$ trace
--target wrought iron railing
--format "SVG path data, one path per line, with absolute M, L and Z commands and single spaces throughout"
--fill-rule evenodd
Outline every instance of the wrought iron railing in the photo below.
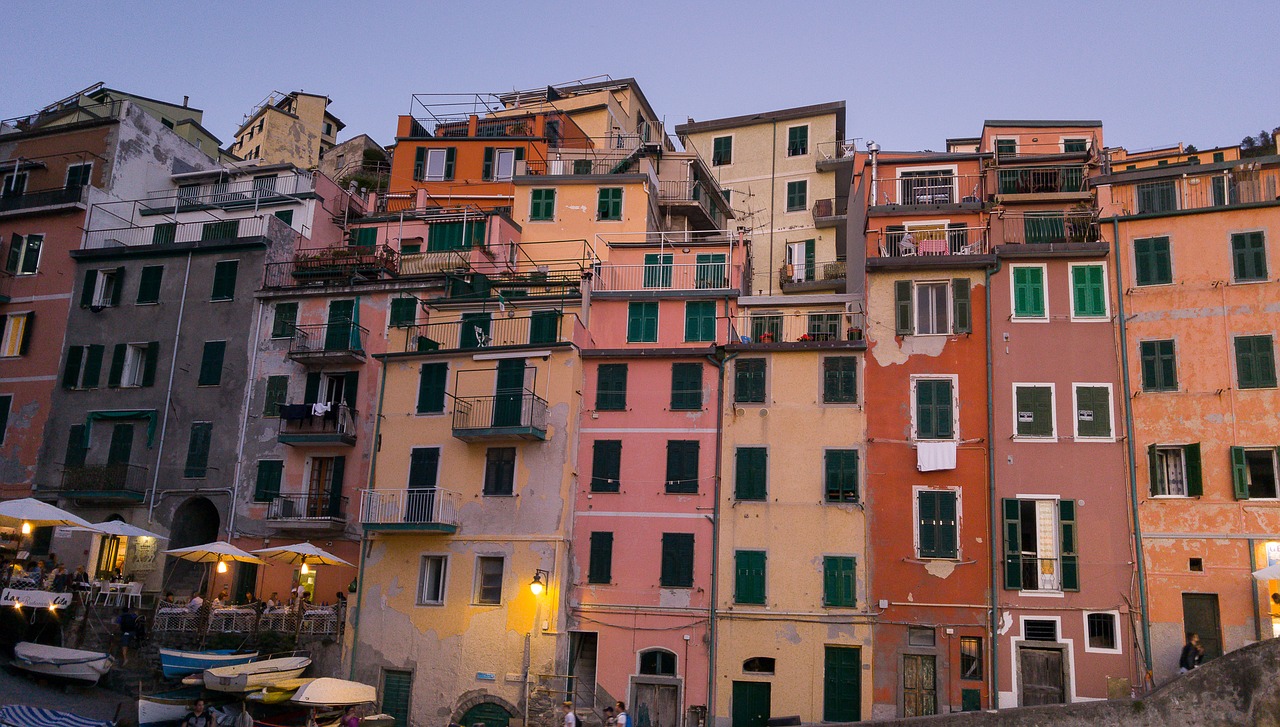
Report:
M 136 226 L 108 229 L 89 230 L 85 235 L 84 249 L 107 249 L 111 248 L 160 246 L 195 243 L 217 243 L 265 235 L 269 224 L 266 216 L 203 222 L 163 223 L 150 226 Z
M 322 491 L 303 494 L 277 495 L 268 502 L 267 520 L 286 521 L 327 520 L 344 519 L 344 504 L 348 498 Z
M 546 400 L 527 390 L 516 389 L 509 393 L 500 393 L 490 396 L 455 397 L 452 424 L 453 430 L 503 429 L 508 428 L 530 428 L 546 431 L 548 407 Z
M 391 490 L 360 490 L 360 523 L 365 524 L 439 524 L 458 525 L 458 493 L 449 490 L 434 487 L 426 488 Z
M 1004 244 L 1047 244 L 1100 242 L 1102 238 L 1096 211 L 1049 213 L 1042 214 L 1030 213 L 1019 214 L 1007 213 L 993 222 L 993 228 L 1000 226 L 1000 238 Z
M 1155 180 L 1133 184 L 1113 185 L 1111 189 L 1112 202 L 1119 215 L 1161 214 L 1179 211 L 1252 204 L 1280 200 L 1280 169 L 1265 169 L 1242 177 L 1239 173 L 1229 172 L 1191 176 L 1180 179 Z
M 71 186 L 60 188 L 42 190 L 26 191 L 21 194 L 0 196 L 0 213 L 63 205 L 75 204 L 83 201 L 86 187 L 82 186 Z
M 367 345 L 368 329 L 349 321 L 338 321 L 333 323 L 299 325 L 295 326 L 289 349 L 289 354 L 318 354 L 344 352 L 365 352 Z
M 890 231 L 873 231 L 872 234 L 878 236 L 878 248 L 880 258 L 946 255 L 975 255 L 988 254 L 987 229 L 978 227 L 949 227 Z
M 63 470 L 60 489 L 65 492 L 107 491 L 143 494 L 149 488 L 148 468 L 143 466 L 124 464 L 66 466 Z
M 565 331 L 564 314 L 558 311 L 517 316 L 475 317 L 454 321 L 411 325 L 405 328 L 405 352 L 443 351 L 513 346 L 552 344 L 566 340 L 572 331 Z
M 375 279 L 397 275 L 400 253 L 385 245 L 374 246 L 335 246 L 323 248 L 309 248 L 297 250 L 292 261 L 266 263 L 264 275 L 264 288 L 292 287 L 317 282 L 355 278 Z
M 863 314 L 833 310 L 817 310 L 801 313 L 773 311 L 752 312 L 732 321 L 731 342 L 738 344 L 809 343 L 844 341 L 854 342 L 863 340 L 865 327 Z
M 1053 166 L 1001 166 L 996 170 L 997 180 L 997 193 L 1001 195 L 1029 194 L 1076 193 L 1088 192 L 1087 183 L 1088 169 L 1085 164 Z
M 876 198 L 871 202 L 871 206 L 906 205 L 939 205 L 981 202 L 984 196 L 984 176 L 979 174 L 969 175 L 922 173 L 916 175 L 901 170 L 897 176 L 876 179 Z
M 780 286 L 784 288 L 811 283 L 841 280 L 846 279 L 847 266 L 845 260 L 822 260 L 809 263 L 784 263 L 778 270 Z
M 654 264 L 624 264 L 602 263 L 594 271 L 593 290 L 606 292 L 645 291 L 724 290 L 739 288 L 741 280 L 741 267 L 722 260 L 709 262 Z
M 179 211 L 185 208 L 210 206 L 219 207 L 243 207 L 286 200 L 297 195 L 313 192 L 315 187 L 314 175 L 310 172 L 299 172 L 290 174 L 241 179 L 235 181 L 196 185 L 181 186 L 176 191 L 171 189 L 151 192 L 144 204 L 149 209 L 163 211 Z
M 356 436 L 356 419 L 357 411 L 345 404 L 282 404 L 280 408 L 279 435 L 305 435 L 328 434 L 352 437 Z

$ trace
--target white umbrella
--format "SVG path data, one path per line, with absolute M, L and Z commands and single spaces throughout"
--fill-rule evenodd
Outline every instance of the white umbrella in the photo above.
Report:
M 169 540 L 167 536 L 161 535 L 121 521 L 107 521 L 93 524 L 88 527 L 69 527 L 65 530 L 88 532 L 97 532 L 108 535 L 131 537 L 150 537 L 158 539 Z
M 199 563 L 213 563 L 229 561 L 263 564 L 267 564 L 264 560 L 224 541 L 217 541 L 209 543 L 183 548 L 167 550 L 163 553 L 186 560 Z
M 1253 572 L 1252 574 L 1255 579 L 1259 581 L 1280 580 L 1280 562 Z
M 19 527 L 28 524 L 33 527 L 56 526 L 80 526 L 91 530 L 96 529 L 85 520 L 54 505 L 32 498 L 25 498 L 0 502 L 0 526 Z
M 254 553 L 273 561 L 290 565 L 304 565 L 352 566 L 352 564 L 309 543 L 298 543 L 296 544 L 272 547 L 252 551 Z
M 317 678 L 297 690 L 291 700 L 296 703 L 320 706 L 345 706 L 377 702 L 377 691 L 373 686 L 346 680 L 331 678 Z

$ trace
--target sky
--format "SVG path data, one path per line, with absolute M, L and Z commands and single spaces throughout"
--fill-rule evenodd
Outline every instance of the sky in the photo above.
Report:
M 846 137 L 877 141 L 885 150 L 943 150 L 945 137 L 979 135 L 984 118 L 1102 119 L 1106 145 L 1142 149 L 1184 141 L 1203 148 L 1238 143 L 1245 136 L 1280 125 L 1280 6 L 1273 2 L 933 2 L 929 0 L 860 2 L 757 1 L 533 2 L 269 2 L 33 2 L 3 0 L 4 62 L 0 64 L 0 119 L 24 115 L 99 81 L 124 91 L 179 103 L 184 95 L 205 112 L 203 125 L 227 144 L 243 117 L 273 90 L 318 92 L 332 98 L 330 109 L 347 124 L 339 140 L 366 132 L 381 144 L 392 144 L 397 115 L 409 112 L 412 93 L 488 93 L 527 89 L 601 75 L 634 77 L 669 131 L 678 123 L 840 100 L 846 101 Z

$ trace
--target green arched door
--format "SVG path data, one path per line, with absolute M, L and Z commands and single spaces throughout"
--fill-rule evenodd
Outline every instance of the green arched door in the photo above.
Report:
M 508 727 L 512 715 L 500 705 L 492 703 L 482 703 L 471 708 L 465 712 L 460 721 L 464 727 L 472 727 L 478 724 L 482 724 L 486 727 Z

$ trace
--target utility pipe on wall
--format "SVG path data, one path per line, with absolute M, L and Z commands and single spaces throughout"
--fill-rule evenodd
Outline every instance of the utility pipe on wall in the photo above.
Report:
M 157 498 L 156 494 L 160 472 L 170 407 L 172 399 L 173 384 L 184 316 L 185 302 L 187 296 L 190 270 L 193 254 L 189 251 L 187 259 L 178 313 L 178 319 L 173 341 L 173 351 L 171 359 L 164 406 L 156 457 L 156 469 L 151 488 L 148 513 L 148 524 L 154 522 L 154 510 Z

